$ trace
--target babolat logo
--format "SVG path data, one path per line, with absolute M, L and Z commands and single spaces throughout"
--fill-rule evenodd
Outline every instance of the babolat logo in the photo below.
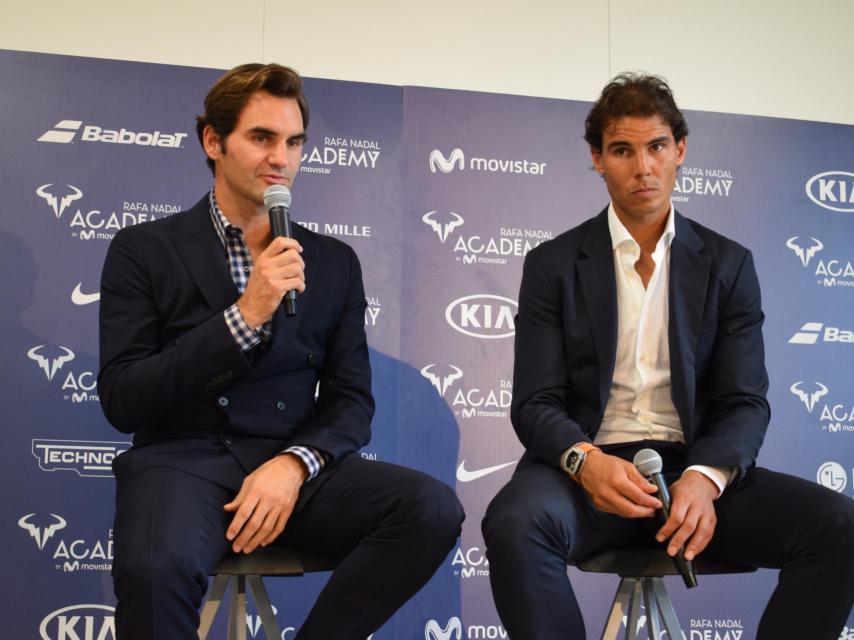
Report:
M 458 547 L 455 552 L 451 562 L 453 571 L 453 575 L 462 577 L 462 579 L 476 577 L 489 577 L 489 563 L 483 551 L 478 547 L 471 547 L 463 551 L 462 547 Z
M 334 167 L 359 167 L 367 169 L 376 169 L 378 161 L 381 155 L 382 148 L 377 140 L 355 138 L 325 137 L 323 146 L 314 146 L 304 151 L 301 161 L 300 172 L 327 175 L 331 174 Z
M 448 174 L 455 170 L 463 170 L 467 168 L 472 171 L 480 171 L 494 173 L 527 174 L 532 175 L 543 175 L 547 164 L 524 159 L 520 160 L 512 159 L 502 159 L 479 157 L 470 157 L 467 165 L 464 151 L 460 148 L 454 148 L 447 157 L 441 150 L 435 149 L 430 152 L 428 159 L 430 171 L 434 174 L 438 172 Z
M 114 615 L 115 609 L 110 606 L 98 604 L 80 604 L 65 607 L 49 613 L 42 621 L 39 627 L 41 640 L 115 640 L 116 636 Z
M 63 380 L 60 390 L 64 392 L 63 399 L 74 403 L 95 402 L 99 400 L 96 390 L 97 382 L 95 372 L 70 369 L 64 375 L 60 374 L 59 379 Z M 27 355 L 45 374 L 48 381 L 52 381 L 66 364 L 74 360 L 76 356 L 72 350 L 63 346 L 49 348 L 44 345 L 38 345 L 28 350 Z
M 43 439 L 33 439 L 31 451 L 42 471 L 52 472 L 57 471 L 72 471 L 83 477 L 113 477 L 112 468 L 112 463 L 115 458 L 129 449 L 131 443 L 125 442 L 65 440 Z
M 797 381 L 791 385 L 790 390 L 794 396 L 799 399 L 810 415 L 818 414 L 819 423 L 822 430 L 832 433 L 847 432 L 854 432 L 854 403 L 844 403 L 823 401 L 830 393 L 828 386 L 818 381 L 809 382 L 803 381 Z
M 689 201 L 692 195 L 728 197 L 734 182 L 730 169 L 687 167 L 683 166 L 675 183 L 672 197 L 674 201 L 682 202 Z
M 379 314 L 380 315 L 382 308 L 379 298 L 375 296 L 366 296 L 366 301 L 367 305 L 364 313 L 366 327 L 375 327 L 377 324 Z
M 514 314 L 519 305 L 516 301 L 506 297 L 490 294 L 475 294 L 458 298 L 447 305 L 445 312 L 445 318 L 448 324 L 455 330 L 461 333 L 472 337 L 484 339 L 497 339 L 511 337 L 515 332 Z
M 135 132 L 125 128 L 117 130 L 108 129 L 95 125 L 84 125 L 81 133 L 82 120 L 61 120 L 51 129 L 42 134 L 37 141 L 46 142 L 67 144 L 72 142 L 80 131 L 80 140 L 87 142 L 97 142 L 155 147 L 174 148 L 180 148 L 184 139 L 189 134 L 180 132 L 164 133 L 160 131 L 148 132 Z
M 813 345 L 820 341 L 826 343 L 839 343 L 854 344 L 854 332 L 836 327 L 830 326 L 825 326 L 824 323 L 812 322 L 808 322 L 803 324 L 799 330 L 787 341 L 791 344 Z
M 148 221 L 156 220 L 181 211 L 181 206 L 167 203 L 136 201 L 124 201 L 120 212 L 114 210 L 108 213 L 98 209 L 77 208 L 75 213 L 70 218 L 66 217 L 72 237 L 82 240 L 111 240 L 119 229 Z M 85 194 L 79 187 L 72 185 L 61 186 L 48 183 L 38 187 L 35 193 L 46 202 L 58 220 L 73 202 L 81 200 Z
M 854 266 L 851 261 L 837 258 L 823 258 L 819 257 L 813 261 L 825 247 L 821 241 L 814 237 L 805 237 L 793 236 L 787 240 L 786 246 L 794 252 L 805 269 L 812 271 L 816 277 L 816 282 L 819 286 L 828 287 L 854 287 Z M 815 269 L 810 267 L 811 261 Z
M 452 384 L 463 377 L 463 371 L 458 367 L 454 365 L 448 365 L 447 369 L 449 373 L 440 375 L 435 372 L 436 363 L 430 363 L 420 370 L 421 375 L 430 381 L 432 385 L 436 388 L 440 396 L 444 397 L 445 393 Z
M 456 261 L 465 264 L 490 265 L 506 265 L 511 257 L 523 258 L 531 249 L 552 238 L 552 232 L 548 230 L 526 228 L 500 227 L 497 232 L 482 234 L 457 234 L 453 241 L 453 251 L 456 257 Z M 464 225 L 465 221 L 461 215 L 452 211 L 442 214 L 435 210 L 426 212 L 422 217 L 422 221 L 433 229 L 442 244 L 445 244 L 454 231 Z
M 808 197 L 816 204 L 826 209 L 837 212 L 854 213 L 854 173 L 842 171 L 829 171 L 814 175 L 806 183 L 805 190 Z

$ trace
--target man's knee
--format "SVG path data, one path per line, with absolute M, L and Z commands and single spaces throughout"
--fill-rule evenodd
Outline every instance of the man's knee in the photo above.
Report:
M 410 497 L 409 508 L 413 518 L 417 519 L 420 529 L 425 535 L 427 539 L 446 544 L 449 548 L 460 535 L 462 523 L 465 517 L 463 508 L 458 498 L 452 489 L 443 483 L 431 477 L 423 475 L 413 485 Z
M 522 550 L 529 545 L 539 543 L 543 537 L 558 538 L 566 529 L 552 513 L 548 502 L 541 496 L 533 495 L 523 499 L 518 495 L 502 491 L 491 501 L 481 524 L 482 532 L 487 549 L 515 549 Z
M 113 564 L 113 577 L 117 593 L 168 593 L 177 589 L 183 591 L 189 587 L 201 598 L 207 582 L 207 573 L 197 559 L 173 549 L 164 549 L 150 555 L 142 553 L 124 554 L 117 554 Z

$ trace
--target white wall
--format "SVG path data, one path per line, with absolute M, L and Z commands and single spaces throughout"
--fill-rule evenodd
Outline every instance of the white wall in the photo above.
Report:
M 0 48 L 221 68 L 249 61 L 276 61 L 293 66 L 307 76 L 408 85 L 419 85 L 586 100 L 593 99 L 609 77 L 625 69 L 641 69 L 664 75 L 673 85 L 680 105 L 687 108 L 854 124 L 854 84 L 849 76 L 854 54 L 854 2 L 850 0 L 716 0 L 660 0 L 651 4 L 627 0 L 427 0 L 412 2 L 404 0 L 308 0 L 299 3 L 282 0 L 150 0 L 130 3 L 117 0 L 38 1 L 1 0 Z

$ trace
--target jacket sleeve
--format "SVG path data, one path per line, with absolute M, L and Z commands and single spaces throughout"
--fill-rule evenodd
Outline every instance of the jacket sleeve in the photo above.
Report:
M 247 371 L 250 367 L 229 331 L 221 311 L 211 311 L 209 317 L 165 343 L 162 334 L 163 323 L 154 291 L 164 289 L 157 280 L 171 277 L 162 264 L 158 270 L 151 270 L 149 261 L 159 259 L 150 243 L 145 251 L 147 236 L 138 229 L 129 228 L 118 233 L 110 244 L 102 271 L 100 313 L 100 365 L 98 387 L 101 404 L 108 421 L 120 431 L 130 433 L 146 427 L 155 428 L 182 412 L 197 410 L 200 404 L 213 405 L 208 390 L 212 382 L 229 380 Z
M 768 386 L 762 330 L 764 315 L 761 308 L 760 288 L 751 253 L 745 250 L 732 284 L 720 307 L 715 338 L 707 371 L 700 383 L 706 388 L 698 391 L 707 399 L 702 422 L 699 426 L 699 436 L 692 444 L 687 463 L 736 468 L 735 481 L 743 476 L 746 470 L 754 465 L 770 419 L 770 408 L 765 396 Z
M 541 262 L 539 253 L 535 251 L 526 255 L 519 297 L 519 309 L 516 319 L 515 352 L 511 420 L 518 437 L 532 459 L 558 468 L 562 452 L 576 443 L 589 440 L 580 425 L 569 416 L 569 386 L 563 329 L 562 303 L 558 278 L 548 275 Z

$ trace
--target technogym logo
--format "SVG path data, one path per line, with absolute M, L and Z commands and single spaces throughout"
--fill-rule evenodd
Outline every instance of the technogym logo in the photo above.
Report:
M 81 120 L 66 120 L 59 120 L 55 125 L 40 136 L 37 140 L 43 142 L 66 144 L 72 143 L 79 132 L 81 141 L 168 148 L 181 148 L 183 141 L 189 134 L 181 132 L 165 133 L 158 130 L 151 132 L 142 131 L 136 132 L 123 127 L 117 130 L 109 129 L 96 125 L 84 125 Z
M 494 173 L 527 174 L 532 175 L 543 175 L 548 163 L 532 161 L 527 159 L 502 159 L 471 156 L 467 165 L 465 152 L 457 146 L 447 155 L 439 149 L 435 149 L 430 152 L 428 160 L 430 171 L 434 174 L 439 173 L 448 174 L 456 170 L 462 171 L 466 169 L 473 171 L 480 171 Z

